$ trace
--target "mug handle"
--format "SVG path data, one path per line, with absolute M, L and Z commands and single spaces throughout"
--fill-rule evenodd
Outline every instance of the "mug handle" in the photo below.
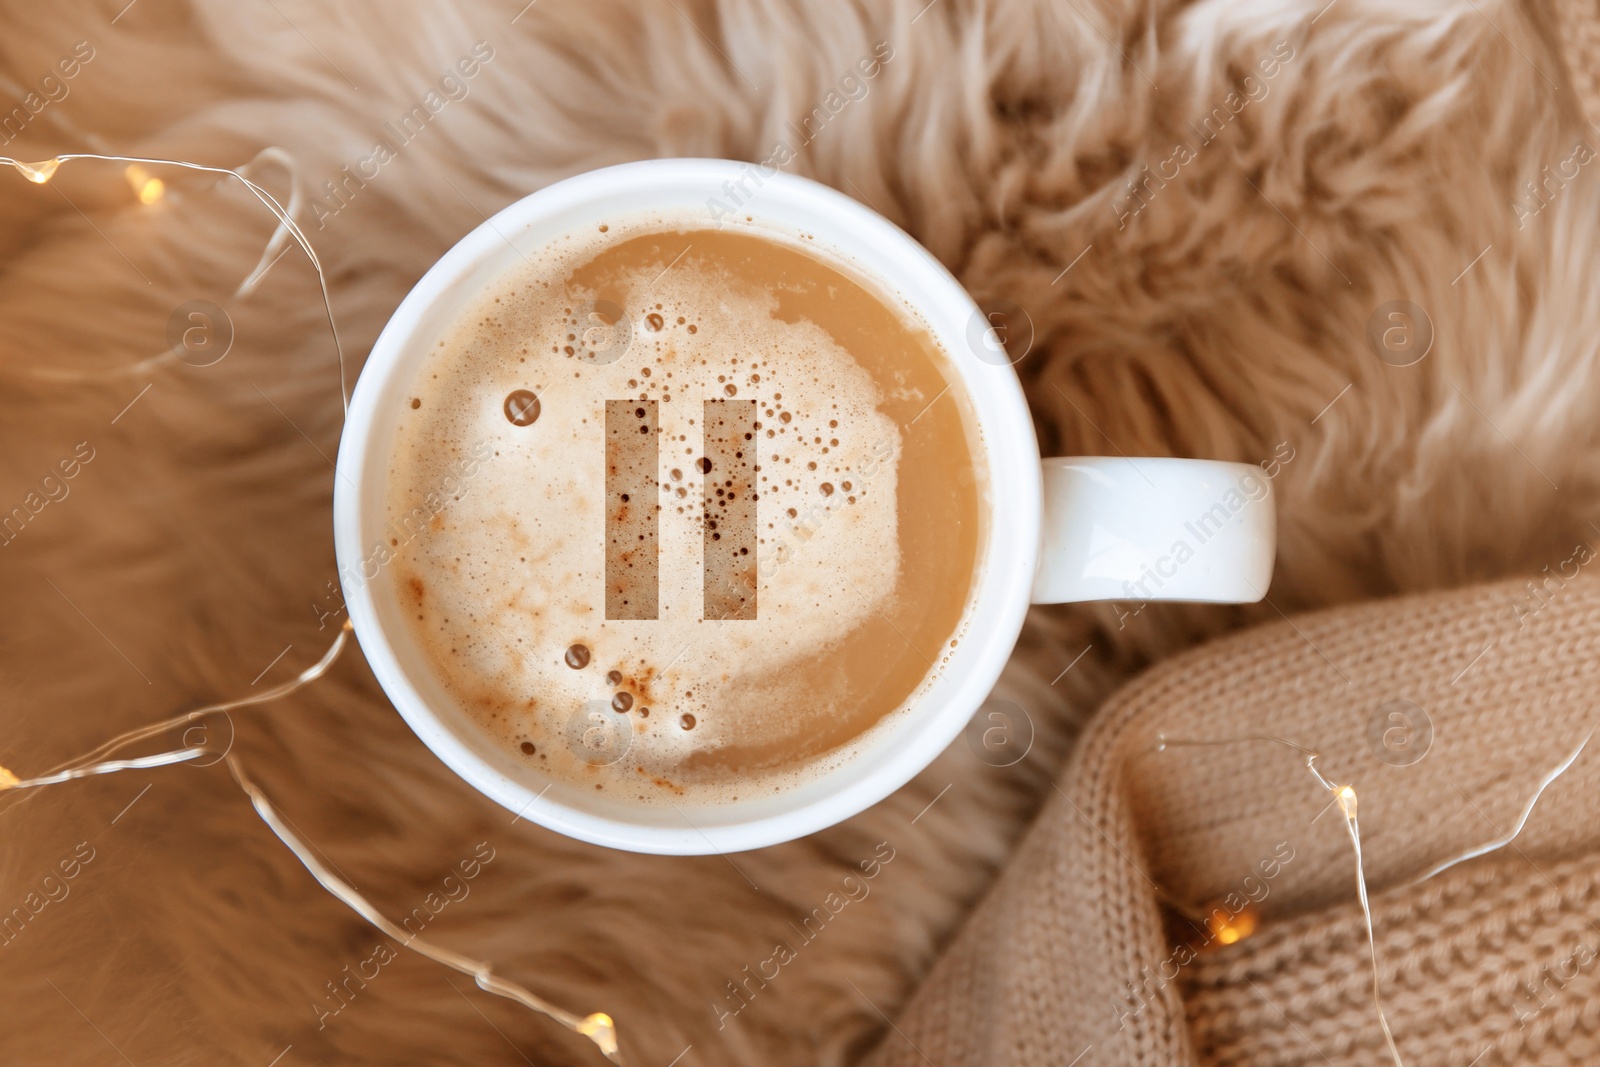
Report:
M 1032 591 L 1033 604 L 1110 600 L 1254 603 L 1266 595 L 1275 562 L 1276 518 L 1270 478 L 1260 466 L 1242 463 L 1165 458 L 1118 457 L 1051 458 L 1043 460 L 1043 517 L 1040 561 Z

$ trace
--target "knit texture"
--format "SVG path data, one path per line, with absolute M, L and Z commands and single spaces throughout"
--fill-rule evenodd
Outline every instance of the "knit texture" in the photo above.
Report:
M 989 897 L 981 904 L 876 1054 L 879 1065 L 1082 1064 L 1089 1066 L 1175 1064 L 1369 1066 L 1390 1062 L 1373 997 L 1372 957 L 1359 905 L 1352 841 L 1336 798 L 1306 768 L 1306 755 L 1273 737 L 1321 753 L 1316 765 L 1332 783 L 1353 787 L 1373 910 L 1382 1002 L 1407 1067 L 1600 1063 L 1600 925 L 1600 822 L 1593 815 L 1600 775 L 1600 741 L 1548 787 L 1514 844 L 1425 878 L 1434 867 L 1511 833 L 1543 777 L 1575 750 L 1600 717 L 1600 580 L 1558 578 L 1553 567 L 1540 586 L 1514 581 L 1298 616 L 1203 648 L 1159 667 L 1112 699 L 1076 750 L 1053 797 Z M 1240 928 L 1254 918 L 1256 932 L 1225 946 L 1206 918 Z

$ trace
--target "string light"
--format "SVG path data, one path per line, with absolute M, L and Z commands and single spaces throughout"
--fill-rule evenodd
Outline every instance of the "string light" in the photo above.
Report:
M 0 767 L 0 791 L 27 789 L 54 784 L 83 777 L 126 770 L 150 768 L 169 765 L 193 759 L 205 754 L 204 748 L 193 747 L 170 751 L 150 756 L 131 759 L 99 762 L 30 779 L 20 779 L 7 768 Z
M 1405 888 L 1417 885 L 1463 862 L 1497 851 L 1510 845 L 1522 831 L 1538 802 L 1551 784 L 1572 766 L 1594 735 L 1595 730 L 1591 729 L 1571 753 L 1559 764 L 1543 776 L 1534 792 L 1525 805 L 1512 829 L 1500 838 L 1469 850 L 1438 864 L 1405 884 Z
M 70 382 L 101 381 L 110 378 L 140 377 L 160 366 L 177 360 L 180 352 L 170 347 L 151 356 L 122 366 L 85 371 L 51 365 L 26 367 L 26 372 L 36 379 Z M 267 242 L 255 266 L 233 291 L 230 300 L 240 300 L 252 294 L 270 269 L 281 259 L 284 247 L 292 236 L 290 230 L 280 221 Z M 298 218 L 303 200 L 294 158 L 279 147 L 268 147 L 235 173 L 243 177 L 245 171 L 261 163 L 276 163 L 289 173 L 289 196 L 284 213 L 291 218 Z M 165 185 L 140 164 L 130 164 L 124 173 L 137 193 L 149 189 L 144 195 L 153 195 L 157 187 L 165 197 Z M 10 160 L 11 165 L 25 172 L 42 164 L 18 164 Z
M 249 798 L 256 813 L 321 886 L 386 935 L 415 952 L 472 978 L 483 990 L 518 1002 L 591 1040 L 607 1059 L 622 1065 L 614 1020 L 602 1011 L 581 1018 L 546 1001 L 524 987 L 494 974 L 491 966 L 425 940 L 393 923 L 347 882 L 330 871 L 316 856 L 313 849 L 293 832 L 263 791 L 248 777 L 238 756 L 226 751 L 221 755 L 236 783 Z M 30 779 L 21 779 L 0 766 L 0 792 L 35 788 L 98 774 L 171 765 L 208 755 L 208 747 L 201 744 L 134 759 L 89 762 L 87 758 L 74 761 L 73 767 Z M 321 677 L 337 658 L 349 631 L 348 623 L 322 660 L 270 693 L 197 710 L 156 725 L 129 731 L 96 750 L 98 755 L 207 714 L 251 704 L 260 704 L 287 694 Z
M 0 767 L 0 794 L 123 769 L 135 769 L 138 761 L 106 761 L 115 751 L 214 714 L 226 714 L 232 711 L 277 700 L 293 693 L 321 677 L 335 662 L 346 644 L 352 626 L 347 619 L 322 657 L 295 677 L 259 693 L 237 699 L 210 704 L 160 721 L 133 728 L 108 740 L 90 752 L 52 768 L 37 778 L 21 779 L 4 767 Z M 208 750 L 203 746 L 188 746 L 163 755 L 172 757 L 177 753 L 189 753 L 184 759 L 196 758 Z M 163 764 L 154 763 L 143 766 L 158 766 Z M 177 758 L 166 762 L 180 762 Z
M 173 167 L 216 174 L 237 179 L 274 215 L 282 229 L 292 237 L 306 255 L 317 275 L 326 321 L 334 342 L 339 371 L 342 411 L 348 415 L 349 396 L 343 348 L 334 318 L 325 272 L 311 244 L 296 220 L 272 194 L 237 170 L 178 160 L 96 153 L 64 153 L 47 160 L 31 163 L 0 155 L 0 165 L 9 165 L 36 184 L 45 184 L 51 180 L 62 164 L 78 160 L 96 160 L 148 167 Z M 244 284 L 253 285 L 265 271 L 260 266 Z
M 518 1002 L 550 1018 L 593 1042 L 606 1058 L 619 1065 L 623 1063 L 617 1043 L 615 1026 L 610 1016 L 602 1012 L 579 1017 L 543 1000 L 524 987 L 493 974 L 491 966 L 428 941 L 401 928 L 386 917 L 353 887 L 328 869 L 296 834 L 292 832 L 262 791 L 247 777 L 237 757 L 229 754 L 225 760 L 236 782 L 249 797 L 258 815 L 299 860 L 317 882 L 375 927 L 404 946 L 440 964 L 472 977 L 478 986 L 486 991 Z
M 1384 1008 L 1381 991 L 1381 977 L 1372 914 L 1369 901 L 1357 812 L 1357 793 L 1350 784 L 1335 785 L 1317 767 L 1319 752 L 1284 738 L 1270 735 L 1249 735 L 1236 738 L 1212 740 L 1192 739 L 1170 739 L 1158 734 L 1155 752 L 1162 752 L 1174 747 L 1211 747 L 1256 742 L 1266 742 L 1285 746 L 1301 754 L 1306 768 L 1321 786 L 1333 795 L 1333 801 L 1344 815 L 1346 828 L 1352 843 L 1358 894 L 1368 940 L 1374 1005 L 1394 1067 L 1404 1067 Z M 1253 919 L 1249 931 L 1234 937 L 1235 942 L 1254 930 Z
M 602 1011 L 580 1017 L 546 1001 L 519 985 L 494 974 L 490 965 L 428 942 L 394 925 L 352 887 L 326 869 L 309 848 L 288 827 L 263 792 L 248 778 L 238 757 L 225 749 L 221 754 L 237 784 L 249 798 L 256 813 L 320 885 L 403 946 L 469 976 L 485 991 L 516 1001 L 590 1040 L 609 1061 L 623 1065 L 613 1018 Z M 62 164 L 80 159 L 125 163 L 124 176 L 140 202 L 149 206 L 166 196 L 166 184 L 150 172 L 150 167 L 175 167 L 237 178 L 279 223 L 255 269 L 241 283 L 234 296 L 245 296 L 259 284 L 286 240 L 292 237 L 316 272 L 328 329 L 333 337 L 339 372 L 342 411 L 348 416 L 349 394 L 343 350 L 334 317 L 325 271 L 295 216 L 300 192 L 292 180 L 289 208 L 239 170 L 209 166 L 187 161 L 96 153 L 65 153 L 36 163 L 0 155 L 0 165 L 10 166 L 33 184 L 48 184 Z M 115 751 L 204 717 L 278 700 L 317 680 L 333 665 L 346 644 L 352 627 L 347 619 L 322 657 L 291 680 L 252 696 L 216 703 L 121 733 L 91 751 L 36 777 L 22 778 L 0 765 L 0 797 L 27 793 L 0 811 L 0 816 L 27 802 L 35 789 L 94 775 L 172 765 L 210 753 L 205 744 L 129 759 L 106 759 Z M 291 163 L 282 150 L 268 149 L 259 156 Z M 139 370 L 173 354 L 165 353 L 134 365 Z
M 1305 756 L 1305 766 L 1321 786 L 1333 794 L 1333 801 L 1344 816 L 1354 855 L 1358 896 L 1368 941 L 1372 971 L 1374 1004 L 1390 1055 L 1397 1067 L 1404 1067 L 1382 1002 L 1378 958 L 1358 817 L 1358 796 L 1353 786 L 1332 784 L 1315 765 L 1321 753 L 1283 738 L 1269 735 L 1251 735 L 1228 739 L 1171 739 L 1159 734 L 1154 751 L 1161 752 L 1171 747 L 1210 747 L 1255 742 L 1271 742 L 1291 748 Z M 1523 830 L 1538 802 L 1551 785 L 1571 768 L 1599 728 L 1591 730 L 1562 761 L 1542 776 L 1511 831 L 1499 838 L 1440 863 L 1400 886 L 1405 889 L 1415 886 L 1459 864 L 1509 846 Z M 1212 921 L 1211 932 L 1222 944 L 1233 944 L 1254 932 L 1257 920 L 1247 907 L 1231 920 L 1221 915 L 1221 922 Z
M 1224 946 L 1234 944 L 1248 937 L 1256 931 L 1258 919 L 1254 908 L 1247 906 L 1236 913 L 1230 914 L 1220 908 L 1214 910 L 1207 918 L 1207 928 L 1212 939 Z
M 37 184 L 43 184 L 50 181 L 62 161 L 59 157 L 36 163 L 25 163 L 13 160 L 6 160 L 17 169 L 30 181 Z

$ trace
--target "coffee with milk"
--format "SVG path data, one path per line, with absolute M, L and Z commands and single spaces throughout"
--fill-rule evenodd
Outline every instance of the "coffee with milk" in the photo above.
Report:
M 409 389 L 390 461 L 388 511 L 392 525 L 427 516 L 386 567 L 418 648 L 458 706 L 530 772 L 639 803 L 711 803 L 784 791 L 846 761 L 890 721 L 909 714 L 961 636 L 986 533 L 982 441 L 950 358 L 893 294 L 797 237 L 696 227 L 681 218 L 622 218 L 564 236 L 495 281 L 441 340 Z

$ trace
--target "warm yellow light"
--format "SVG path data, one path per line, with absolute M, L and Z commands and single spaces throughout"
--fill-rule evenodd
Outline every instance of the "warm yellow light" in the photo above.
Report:
M 37 184 L 43 184 L 49 181 L 59 166 L 61 161 L 57 157 L 36 163 L 13 162 L 13 165 L 29 180 Z
M 7 768 L 0 766 L 0 791 L 12 788 L 19 783 L 18 777 Z
M 603 1012 L 596 1012 L 582 1019 L 577 1026 L 578 1033 L 591 1039 L 608 1058 L 614 1058 L 618 1050 L 614 1023 L 611 1017 Z
M 1336 799 L 1339 804 L 1344 815 L 1348 818 L 1354 818 L 1357 808 L 1357 798 L 1354 789 L 1348 785 L 1343 785 L 1336 791 Z
M 165 186 L 161 180 L 150 175 L 144 167 L 138 164 L 132 164 L 125 169 L 125 176 L 141 203 L 152 204 L 163 198 Z
M 1231 915 L 1221 908 L 1213 910 L 1207 919 L 1209 931 L 1214 940 L 1223 945 L 1231 945 L 1251 935 L 1256 930 L 1257 918 L 1253 909 L 1247 906 L 1236 914 Z

